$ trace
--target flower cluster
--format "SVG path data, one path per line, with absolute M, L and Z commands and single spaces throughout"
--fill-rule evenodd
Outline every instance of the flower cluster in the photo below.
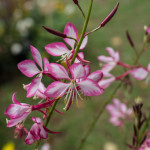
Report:
M 131 75 L 134 79 L 139 80 L 141 80 L 146 79 L 147 83 L 149 79 L 150 65 L 149 63 L 147 68 L 143 67 L 145 66 L 137 65 L 131 65 L 124 63 L 120 62 L 120 55 L 118 51 L 115 52 L 112 48 L 108 47 L 106 49 L 109 55 L 110 56 L 98 56 L 98 60 L 104 64 L 101 70 L 102 71 L 105 78 L 97 83 L 104 88 L 106 88 L 111 85 L 114 81 L 119 80 L 121 80 L 128 75 Z M 126 72 L 125 72 L 119 76 L 115 77 L 114 75 L 110 73 L 116 66 L 121 66 L 126 69 Z
M 61 59 L 58 61 L 64 62 L 60 64 L 56 63 L 50 63 L 48 59 L 42 57 L 40 53 L 35 47 L 31 46 L 30 47 L 33 59 L 34 60 L 24 60 L 18 64 L 18 69 L 26 76 L 32 79 L 31 83 L 24 85 L 24 88 L 27 92 L 26 97 L 29 98 L 31 97 L 40 99 L 40 102 L 36 105 L 31 105 L 18 102 L 15 97 L 15 93 L 13 94 L 12 99 L 14 104 L 10 104 L 5 111 L 5 115 L 11 119 L 8 121 L 7 126 L 10 127 L 16 126 L 15 133 L 18 137 L 18 134 L 21 138 L 23 135 L 27 135 L 25 140 L 26 144 L 32 144 L 35 140 L 40 141 L 40 139 L 46 139 L 49 133 L 55 134 L 60 132 L 54 132 L 49 130 L 44 124 L 43 120 L 47 117 L 49 110 L 53 103 L 59 100 L 64 99 L 66 104 L 64 108 L 65 110 L 69 109 L 73 101 L 79 102 L 77 101 L 83 97 L 81 96 L 96 96 L 101 95 L 104 91 L 103 87 L 98 84 L 102 78 L 103 74 L 101 70 L 97 70 L 91 73 L 89 64 L 90 62 L 84 59 L 84 55 L 83 52 L 78 52 L 75 61 L 71 61 L 76 51 L 75 50 L 79 40 L 80 40 L 80 36 L 75 26 L 71 23 L 67 23 L 64 30 L 64 33 L 60 33 L 55 31 L 52 33 L 63 36 L 64 41 L 66 42 L 67 46 L 63 42 L 52 43 L 45 46 L 45 50 L 52 56 L 61 56 Z M 31 117 L 34 123 L 28 132 L 24 125 L 25 121 L 29 115 L 34 111 L 38 111 L 43 114 L 43 119 L 36 117 Z M 52 78 L 53 82 L 49 84 L 47 88 L 45 86 L 42 81 L 44 75 L 48 78 Z M 81 50 L 85 48 L 88 40 L 88 36 L 85 36 L 83 40 L 79 49 Z M 71 46 L 71 51 L 66 47 Z M 59 113 L 64 114 L 56 109 L 55 109 Z M 51 30 L 45 27 L 48 31 L 52 31 Z M 60 65 L 65 63 L 65 65 Z
M 130 118 L 130 117 L 132 113 L 132 109 L 130 108 L 128 109 L 126 105 L 127 104 L 121 103 L 118 99 L 114 98 L 116 99 L 113 99 L 113 104 L 108 104 L 106 108 L 108 112 L 109 112 L 111 116 L 109 121 L 115 126 L 119 126 L 121 127 L 124 123 L 125 120 Z

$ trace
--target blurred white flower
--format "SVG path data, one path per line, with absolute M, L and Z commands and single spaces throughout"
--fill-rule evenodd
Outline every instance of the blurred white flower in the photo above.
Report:
M 20 9 L 15 9 L 15 12 L 14 10 L 13 15 L 14 19 L 19 20 L 17 19 L 21 19 L 22 15 L 22 10 Z
M 18 43 L 14 43 L 13 45 L 12 43 L 11 50 L 12 55 L 18 55 L 20 52 L 21 54 L 21 52 L 23 49 L 22 45 Z
M 65 9 L 65 13 L 68 15 L 72 15 L 75 11 L 75 8 L 73 4 L 68 4 Z
M 105 150 L 118 150 L 118 148 L 116 144 L 111 142 L 107 142 L 106 144 L 105 142 L 104 149 Z
M 28 17 L 29 18 L 22 19 L 18 21 L 16 25 L 16 29 L 18 30 L 21 35 L 25 37 L 26 36 L 29 34 L 29 30 L 34 24 L 34 20 L 32 18 Z
M 42 145 L 44 146 L 41 147 L 41 150 L 50 150 L 51 148 L 50 149 L 50 144 L 46 143 Z

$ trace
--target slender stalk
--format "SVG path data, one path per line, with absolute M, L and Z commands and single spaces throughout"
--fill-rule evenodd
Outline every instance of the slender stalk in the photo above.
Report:
M 87 15 L 83 28 L 79 42 L 77 45 L 74 56 L 73 57 L 71 64 L 75 63 L 74 62 L 80 47 L 84 38 L 84 35 L 88 24 L 91 12 L 93 0 L 90 0 L 89 8 L 88 11 Z M 45 126 L 47 126 L 50 120 L 54 110 L 57 104 L 58 100 L 56 100 L 53 105 L 48 115 L 46 122 L 45 121 Z
M 45 124 L 46 128 L 50 120 L 55 108 L 57 104 L 59 99 L 57 99 L 54 103 L 52 107 L 51 108 L 46 121 Z
M 85 15 L 81 7 L 79 6 L 81 5 L 77 5 L 82 14 L 85 20 Z
M 88 137 L 93 130 L 98 120 L 102 115 L 107 105 L 111 101 L 118 90 L 118 88 L 119 90 L 122 84 L 122 82 L 120 82 L 119 85 L 118 85 L 110 96 L 104 103 L 102 107 L 99 111 L 97 115 L 94 117 L 92 122 L 88 130 L 84 136 L 81 140 L 79 145 L 77 149 L 75 150 L 81 150 L 83 148 L 84 144 L 86 141 Z M 134 65 L 138 63 L 138 61 L 143 53 L 144 53 L 146 48 L 147 48 L 147 43 L 144 42 L 143 47 L 139 54 L 136 58 L 133 64 L 134 64 Z
M 79 147 L 78 146 L 77 150 L 81 150 L 83 147 L 85 142 L 90 134 L 93 130 L 95 126 L 96 123 L 101 116 L 105 110 L 106 105 L 112 100 L 115 94 L 121 86 L 122 85 L 121 81 L 119 84 L 115 89 L 111 95 L 108 99 L 109 100 L 106 100 L 102 106 L 102 107 L 98 113 L 94 118 L 88 130 L 85 135 L 81 140 Z
M 77 56 L 77 54 L 81 45 L 84 38 L 84 36 L 86 31 L 90 16 L 92 8 L 93 0 L 90 0 L 90 2 L 87 15 L 85 21 L 82 31 L 81 36 L 76 48 L 74 55 L 72 59 L 71 64 L 73 64 Z

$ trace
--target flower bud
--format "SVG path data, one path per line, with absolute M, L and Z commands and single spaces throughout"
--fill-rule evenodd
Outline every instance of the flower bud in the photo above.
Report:
M 54 30 L 50 28 L 48 28 L 44 26 L 42 26 L 46 31 L 50 33 L 63 38 L 67 38 L 67 36 L 65 34 L 58 31 Z
M 78 4 L 78 0 L 73 0 L 73 1 L 77 6 Z
M 129 31 L 126 31 L 126 35 L 129 42 L 132 48 L 133 46 L 134 48 L 134 44 L 129 33 L 127 32 Z
M 119 1 L 113 10 L 110 12 L 110 13 L 103 21 L 100 25 L 100 27 L 104 27 L 112 18 L 115 14 L 119 6 Z

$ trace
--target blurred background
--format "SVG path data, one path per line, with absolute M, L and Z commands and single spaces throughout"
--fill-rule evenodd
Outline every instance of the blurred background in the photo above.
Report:
M 38 102 L 27 98 L 26 97 L 26 93 L 22 87 L 22 85 L 31 82 L 31 79 L 29 79 L 20 73 L 17 68 L 17 63 L 25 59 L 32 59 L 29 47 L 31 45 L 35 46 L 41 53 L 42 57 L 47 57 L 51 62 L 55 62 L 56 58 L 55 59 L 47 54 L 44 48 L 47 44 L 58 41 L 63 41 L 62 39 L 51 35 L 42 28 L 42 25 L 49 27 L 62 32 L 67 22 L 72 22 L 77 27 L 79 32 L 81 33 L 83 22 L 84 21 L 78 9 L 71 0 L 0 0 L 0 106 L 0 149 L 5 150 L 28 150 L 33 149 L 34 146 L 29 146 L 25 144 L 23 139 L 14 139 L 13 132 L 14 128 L 6 128 L 6 118 L 3 113 L 8 105 L 12 103 L 11 98 L 13 93 L 17 91 L 17 99 L 22 102 L 33 104 Z M 120 52 L 122 61 L 132 64 L 135 58 L 135 54 L 128 42 L 125 35 L 125 31 L 128 30 L 136 44 L 137 49 L 140 50 L 142 46 L 144 31 L 144 25 L 150 25 L 150 0 L 120 0 L 120 5 L 117 13 L 113 19 L 103 28 L 97 32 L 90 35 L 88 45 L 84 51 L 86 59 L 91 61 L 92 70 L 100 69 L 97 56 L 107 54 L 105 48 L 109 45 Z M 74 103 L 65 116 L 55 113 L 48 127 L 52 130 L 57 131 L 62 131 L 62 133 L 58 135 L 49 135 L 49 138 L 47 142 L 49 142 L 52 150 L 74 150 L 78 145 L 81 139 L 87 130 L 92 118 L 112 92 L 114 88 L 118 83 L 114 83 L 111 87 L 108 88 L 102 96 L 84 100 L 77 109 Z M 119 129 L 113 126 L 109 122 L 109 114 L 105 112 L 97 124 L 95 129 L 88 139 L 83 149 L 84 150 L 126 150 L 126 143 L 131 141 L 132 130 L 131 123 L 127 123 L 126 127 Z M 89 31 L 98 26 L 101 22 L 116 5 L 117 0 L 94 0 L 93 8 L 88 28 Z M 127 90 L 117 93 L 116 97 L 129 104 L 130 108 L 136 96 L 141 96 L 147 105 L 145 106 L 149 108 L 149 86 L 145 84 L 145 81 L 136 82 L 136 84 L 132 78 L 134 84 L 132 94 Z M 148 49 L 139 62 L 146 66 L 150 60 L 150 49 Z M 87 12 L 88 4 L 88 0 L 78 0 L 85 13 Z M 26 122 L 26 127 L 29 130 L 33 122 L 28 118 Z M 58 106 L 59 110 L 63 111 L 64 104 L 62 100 Z M 119 75 L 124 70 L 114 71 L 114 75 Z M 44 82 L 48 84 L 46 80 Z

